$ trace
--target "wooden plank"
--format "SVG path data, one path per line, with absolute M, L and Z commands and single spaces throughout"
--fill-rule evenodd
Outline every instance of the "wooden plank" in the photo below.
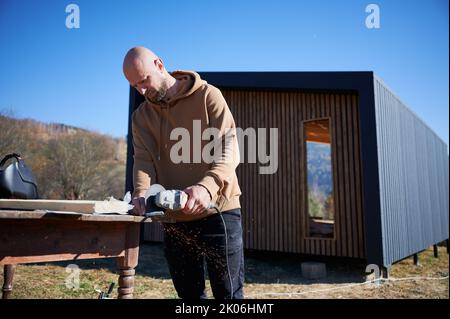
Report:
M 267 202 L 262 200 L 262 198 L 267 195 L 264 193 L 265 189 L 263 189 L 264 181 L 258 173 L 258 165 L 253 164 L 253 167 L 249 167 L 251 173 L 253 173 L 253 178 L 249 179 L 255 182 L 256 186 L 257 187 L 251 190 L 256 193 L 255 196 L 256 198 L 255 213 L 253 217 L 255 219 L 255 223 L 257 230 L 256 247 L 264 247 L 264 238 L 266 230 L 264 224 L 264 220 L 260 219 L 266 218 L 265 213 L 269 206 Z M 257 114 L 253 113 L 247 114 L 249 120 L 248 125 L 253 124 L 253 123 L 259 127 L 263 127 L 264 126 L 263 122 L 265 114 L 264 105 L 264 95 L 253 92 L 253 98 L 252 102 L 254 107 L 252 109 Z M 263 218 L 258 218 L 258 215 L 262 217 Z
M 273 227 L 275 219 L 273 212 L 278 208 L 278 200 L 277 202 L 278 194 L 278 186 L 276 182 L 275 176 L 271 175 L 267 177 L 270 181 L 269 184 L 271 189 L 270 193 L 271 197 L 271 210 L 264 212 L 270 222 L 270 224 L 266 226 L 268 230 L 266 240 L 266 246 L 268 250 L 273 250 L 273 244 L 272 246 L 273 238 Z M 267 93 L 265 106 L 267 111 L 271 115 L 265 118 L 265 127 L 270 127 L 272 121 L 276 116 L 276 112 L 275 108 L 271 104 L 270 97 L 270 93 Z
M 292 102 L 293 134 L 294 156 L 293 176 L 294 180 L 293 181 L 295 198 L 293 213 L 293 231 L 292 238 L 294 242 L 293 245 L 293 252 L 301 252 L 301 238 L 297 235 L 302 233 L 301 226 L 301 216 L 302 212 L 301 201 L 300 173 L 300 166 L 301 160 L 299 154 L 301 147 L 300 131 L 301 127 L 300 123 L 301 113 L 300 106 L 298 102 L 299 93 L 295 93 L 292 96 L 291 104 Z
M 241 215 L 245 217 L 246 223 L 242 226 L 248 225 L 244 230 L 246 234 L 246 247 L 253 249 L 255 246 L 256 232 L 259 231 L 255 225 L 255 219 L 254 219 L 256 207 L 254 203 L 256 199 L 251 193 L 252 187 L 257 187 L 256 184 L 249 181 L 250 177 L 253 177 L 250 172 L 251 169 L 247 163 L 246 157 L 248 158 L 247 148 L 244 140 L 244 153 L 242 158 L 243 160 L 239 167 L 240 176 L 242 177 L 242 198 L 241 203 L 245 209 Z M 249 126 L 247 113 L 252 111 L 251 106 L 247 103 L 246 94 L 242 91 L 237 91 L 238 95 L 238 98 L 236 102 L 237 118 L 235 119 L 241 128 L 245 129 Z M 253 201 L 253 204 L 249 202 Z
M 9 220 L 3 219 L 0 223 L 0 264 L 33 262 L 38 261 L 53 261 L 72 259 L 97 258 L 110 257 L 123 255 L 126 248 L 126 230 L 128 223 L 110 223 L 104 224 L 97 222 L 92 222 L 64 220 L 35 220 L 13 219 Z
M 301 119 L 300 126 L 300 134 L 299 139 L 300 143 L 299 148 L 299 160 L 300 164 L 299 171 L 299 184 L 301 200 L 299 207 L 300 209 L 300 215 L 299 217 L 301 225 L 299 238 L 301 245 L 301 252 L 306 254 L 307 250 L 307 242 L 304 238 L 306 237 L 307 233 L 307 228 L 306 217 L 308 213 L 307 210 L 307 200 L 305 188 L 306 182 L 305 172 L 306 162 L 305 164 L 306 158 L 305 154 L 306 152 L 304 134 L 303 135 L 304 128 L 302 123 L 307 117 L 306 94 L 302 93 L 299 98 Z
M 289 159 L 287 153 L 288 144 L 287 137 L 286 113 L 285 94 L 276 91 L 276 101 L 278 105 L 278 121 L 276 122 L 274 127 L 278 127 L 279 131 L 279 135 L 280 149 L 282 156 L 280 156 L 281 162 L 279 165 L 277 174 L 279 177 L 279 185 L 281 192 L 280 201 L 281 199 L 280 208 L 278 211 L 277 226 L 277 230 L 279 241 L 277 248 L 278 251 L 285 251 L 284 244 L 285 246 L 285 236 L 287 232 L 284 228 L 287 223 L 285 217 L 288 212 L 287 205 L 288 199 L 285 194 L 289 194 L 289 193 L 286 187 L 286 180 L 291 178 L 287 170 L 286 165 Z
M 317 99 L 318 117 L 321 118 L 326 118 L 324 101 L 324 96 L 323 94 L 319 94 L 317 95 Z M 334 240 L 332 238 L 328 239 L 329 238 L 325 239 L 320 239 L 320 249 L 319 254 L 322 255 L 329 255 L 329 254 L 326 249 L 326 245 L 330 240 Z M 331 120 L 328 119 L 328 123 L 327 132 L 328 137 L 327 142 L 330 146 L 331 152 L 333 152 L 331 142 L 332 131 L 331 128 L 332 125 Z M 335 221 L 330 222 L 334 224 L 335 226 Z M 333 238 L 335 234 L 333 230 Z M 334 188 L 333 191 L 334 193 Z
M 146 240 L 156 242 L 163 242 L 164 235 L 163 232 L 163 224 L 159 222 L 155 222 L 153 223 L 149 223 L 145 224 L 144 229 L 144 240 Z
M 313 103 L 312 107 L 313 117 L 316 119 L 321 117 L 320 111 L 319 98 L 318 94 L 312 94 L 312 103 Z M 317 238 L 316 238 L 312 240 L 313 244 L 313 254 L 316 255 L 321 255 L 321 244 L 322 240 Z M 308 219 L 309 221 L 312 219 Z
M 339 221 L 340 232 L 339 245 L 341 249 L 341 256 L 347 256 L 346 230 L 345 225 L 346 220 L 345 209 L 345 196 L 344 192 L 345 188 L 345 182 L 343 174 L 343 164 L 344 160 L 343 155 L 342 134 L 342 118 L 341 120 L 342 112 L 342 108 L 340 99 L 340 95 L 335 95 L 335 105 L 336 129 L 336 139 L 337 143 L 336 147 L 337 151 L 337 161 L 338 165 L 336 169 L 338 177 L 338 193 L 339 195 L 337 199 L 339 208 Z
M 110 214 L 104 215 L 82 214 L 77 212 L 49 211 L 39 210 L 30 211 L 12 210 L 0 210 L 0 220 L 5 219 L 59 219 L 72 220 L 91 221 L 114 222 L 140 222 L 148 223 L 152 222 L 151 218 L 147 217 L 130 215 L 114 215 Z
M 292 178 L 290 167 L 290 164 L 292 160 L 290 150 L 292 145 L 290 139 L 290 132 L 292 129 L 289 124 L 289 120 L 291 116 L 289 113 L 288 97 L 286 93 L 282 94 L 283 114 L 284 137 L 285 143 L 285 152 L 284 171 L 285 169 L 283 184 L 285 190 L 287 194 L 290 194 L 289 197 L 283 196 L 285 197 L 284 204 L 283 221 L 284 225 L 280 224 L 279 226 L 279 230 L 283 236 L 282 251 L 289 251 L 288 246 L 288 239 L 290 224 L 288 218 L 288 216 L 292 214 L 290 207 L 290 204 L 292 200 L 292 190 L 290 186 L 290 182 Z
M 247 159 L 242 169 L 245 173 L 246 182 L 245 183 L 246 187 L 247 199 L 249 210 L 251 214 L 249 217 L 253 226 L 251 237 L 251 247 L 248 248 L 256 249 L 260 245 L 261 231 L 259 220 L 256 216 L 262 213 L 260 206 L 259 198 L 261 195 L 259 191 L 260 185 L 258 177 L 255 173 L 255 164 L 248 163 L 249 151 L 247 154 Z M 257 106 L 261 107 L 261 96 L 255 94 L 252 90 L 246 94 L 242 93 L 242 98 L 240 106 L 244 121 L 243 129 L 253 126 L 259 125 L 258 120 L 258 116 L 261 116 L 261 111 Z
M 268 234 L 267 233 L 267 227 L 266 225 L 268 221 L 267 211 L 271 209 L 271 201 L 268 202 L 263 198 L 268 195 L 267 193 L 267 189 L 263 189 L 263 185 L 266 185 L 267 177 L 258 174 L 258 168 L 255 167 L 254 173 L 255 175 L 255 180 L 259 181 L 258 186 L 255 191 L 258 193 L 256 196 L 258 198 L 256 207 L 261 217 L 259 219 L 257 215 L 254 216 L 257 222 L 258 234 L 257 240 L 259 249 L 267 249 L 266 242 Z M 266 105 L 267 93 L 265 92 L 258 94 L 254 92 L 256 106 L 259 111 L 258 113 L 253 115 L 258 127 L 265 127 L 266 123 L 265 122 L 268 115 L 267 113 L 268 111 Z M 269 188 L 269 196 L 271 194 Z M 265 197 L 270 199 L 270 197 Z
M 248 195 L 254 198 L 252 210 L 252 219 L 255 231 L 254 236 L 254 247 L 259 247 L 261 242 L 261 235 L 262 231 L 259 216 L 264 216 L 263 210 L 268 208 L 267 207 L 262 200 L 263 195 L 262 190 L 264 186 L 263 182 L 257 172 L 256 166 L 251 167 L 247 164 L 249 192 L 252 191 L 257 194 Z M 262 105 L 262 98 L 261 94 L 256 94 L 253 92 L 253 97 L 252 101 L 257 105 L 252 108 L 244 108 L 245 104 L 242 106 L 247 113 L 246 122 L 247 128 L 254 124 L 254 127 L 259 127 L 261 124 L 261 117 L 263 116 Z
M 305 236 L 309 237 L 309 217 L 308 194 L 308 189 L 307 160 L 307 151 L 306 140 L 304 137 L 303 141 L 303 147 L 304 147 L 302 156 L 304 160 L 303 167 L 302 166 L 303 174 L 303 179 L 304 191 L 303 189 L 304 197 L 304 203 L 305 211 L 304 209 L 305 232 Z M 306 101 L 305 110 L 305 120 L 310 120 L 312 116 L 311 98 L 311 94 L 307 93 L 305 96 L 305 103 Z M 313 253 L 313 244 L 311 239 L 306 240 L 306 253 L 311 254 Z M 304 136 L 305 128 L 303 128 L 302 135 Z
M 311 119 L 314 119 L 318 117 L 317 114 L 316 109 L 315 98 L 315 94 L 310 93 L 308 94 L 309 100 L 309 104 L 310 114 L 309 118 Z
M 334 135 L 333 128 L 333 122 L 329 115 L 329 111 L 330 107 L 329 108 L 328 100 L 329 94 L 321 94 L 320 97 L 321 113 L 321 117 L 328 118 L 328 123 L 329 141 L 331 152 L 331 160 L 330 158 L 331 165 L 332 191 L 334 201 L 336 191 L 333 186 L 334 181 L 333 170 L 334 172 L 333 159 L 334 153 L 335 151 L 334 146 L 332 143 L 332 136 Z M 333 225 L 334 223 L 333 234 L 333 238 L 323 240 L 322 249 L 322 254 L 327 256 L 331 256 L 331 248 L 330 250 L 331 244 L 335 241 L 336 235 L 335 229 L 336 227 L 336 219 L 334 216 Z
M 271 222 L 268 228 L 269 230 L 267 240 L 267 245 L 268 249 L 273 250 L 275 249 L 274 244 L 274 226 L 276 222 L 276 218 L 274 212 L 279 209 L 279 185 L 276 174 L 269 175 L 270 183 L 272 189 L 271 193 L 272 199 L 271 197 L 272 208 L 270 211 L 266 211 L 266 216 L 269 216 L 269 219 Z M 273 122 L 277 123 L 276 122 L 277 115 L 277 111 L 273 104 L 271 97 L 271 93 L 269 91 L 266 105 L 271 111 L 271 116 L 266 118 L 266 125 L 263 127 L 271 127 Z
M 244 214 L 248 214 L 248 219 L 252 226 L 250 230 L 248 243 L 251 244 L 247 247 L 254 249 L 258 244 L 257 236 L 259 236 L 260 229 L 258 227 L 257 223 L 258 221 L 255 217 L 258 212 L 257 203 L 258 205 L 258 197 L 252 193 L 253 189 L 260 187 L 256 175 L 252 173 L 252 168 L 247 160 L 241 164 L 242 165 L 241 169 L 245 178 L 245 191 L 247 210 Z M 243 120 L 241 121 L 243 130 L 251 125 L 255 125 L 255 119 L 251 117 L 251 112 L 255 112 L 255 109 L 251 105 L 247 94 L 241 91 L 241 96 L 239 104 L 240 112 L 242 115 Z M 247 152 L 247 158 L 249 153 Z
M 293 93 L 292 96 L 293 117 L 294 121 L 293 132 L 294 130 L 293 140 L 295 144 L 294 149 L 294 155 L 295 159 L 294 164 L 294 170 L 293 175 L 294 179 L 295 199 L 294 213 L 293 220 L 294 230 L 293 237 L 294 241 L 293 250 L 295 252 L 302 252 L 302 243 L 303 241 L 301 237 L 302 232 L 301 221 L 302 214 L 303 210 L 301 205 L 302 201 L 301 196 L 301 176 L 300 172 L 301 168 L 301 161 L 300 150 L 302 149 L 301 130 L 301 117 L 302 119 L 300 99 L 301 93 Z
M 251 240 L 248 241 L 248 248 L 255 249 L 258 247 L 260 234 L 261 230 L 258 224 L 258 219 L 254 217 L 260 212 L 258 206 L 258 195 L 255 191 L 259 186 L 257 180 L 257 178 L 251 169 L 255 169 L 248 162 L 249 152 L 246 152 L 246 157 L 241 169 L 245 178 L 243 186 L 243 195 L 247 200 L 245 204 L 248 209 L 246 213 L 250 215 L 248 217 L 251 221 L 252 227 L 250 235 Z M 242 95 L 240 100 L 239 107 L 240 111 L 239 112 L 242 116 L 241 122 L 242 124 L 242 129 L 246 129 L 251 124 L 255 126 L 256 122 L 252 122 L 258 114 L 254 114 L 254 112 L 259 112 L 254 108 L 253 103 L 259 103 L 255 99 L 260 98 L 254 95 L 253 91 L 249 91 L 247 92 L 241 92 Z M 249 115 L 253 114 L 254 118 Z
M 284 143 L 283 128 L 280 128 L 280 125 L 283 125 L 282 118 L 282 112 L 283 114 L 282 106 L 280 102 L 278 92 L 272 92 L 272 107 L 274 107 L 276 111 L 276 117 L 273 124 L 269 127 L 278 127 L 279 131 L 279 147 L 281 155 L 279 161 L 279 165 L 278 170 L 276 176 L 276 183 L 278 188 L 277 199 L 278 203 L 277 204 L 278 209 L 275 210 L 274 219 L 274 226 L 273 224 L 274 232 L 274 250 L 279 251 L 280 246 L 282 239 L 280 235 L 278 227 L 282 223 L 283 205 L 285 201 L 283 197 L 284 197 L 283 188 L 283 180 L 284 174 L 283 163 L 285 162 L 284 151 Z
M 275 211 L 278 215 L 280 192 L 279 193 L 280 186 L 277 180 L 277 174 L 270 174 L 271 181 L 271 185 L 275 185 L 275 190 L 273 193 L 273 197 L 274 209 L 265 214 L 270 214 L 270 218 L 271 222 L 269 226 L 270 228 L 268 239 L 268 247 L 271 251 L 275 249 L 274 241 L 275 237 L 275 228 L 277 221 L 275 214 Z M 271 127 L 273 122 L 277 123 L 277 115 L 278 111 L 276 107 L 274 107 L 272 98 L 273 94 L 269 91 L 267 102 L 268 102 L 267 106 L 271 109 L 272 113 L 271 117 L 267 119 L 267 123 L 266 128 Z
M 249 169 L 247 162 L 248 154 L 245 139 L 242 146 L 244 150 L 244 154 L 241 154 L 242 162 L 238 167 L 239 175 L 238 180 L 242 190 L 241 203 L 245 210 L 242 215 L 246 215 L 248 228 L 244 230 L 247 234 L 247 238 L 245 243 L 247 248 L 254 249 L 257 231 L 257 227 L 255 227 L 254 211 L 255 209 L 255 197 L 250 192 L 251 189 L 249 180 L 250 176 Z M 238 101 L 236 101 L 236 116 L 235 120 L 239 121 L 239 125 L 243 130 L 247 128 L 248 125 L 247 112 L 251 106 L 246 101 L 247 95 L 242 91 L 238 91 Z M 247 108 L 244 106 L 247 105 Z
M 328 241 L 328 254 L 334 256 L 335 254 L 335 249 L 338 237 L 337 228 L 338 221 L 337 217 L 336 206 L 336 196 L 337 192 L 336 185 L 336 159 L 335 128 L 335 120 L 332 114 L 332 110 L 333 108 L 331 104 L 331 98 L 330 94 L 325 94 L 325 115 L 330 118 L 330 128 L 331 142 L 330 140 L 332 155 L 331 153 L 332 177 L 333 196 L 334 208 L 334 219 L 335 223 L 334 230 L 334 240 Z
M 297 159 L 293 156 L 293 152 L 297 146 L 295 140 L 293 136 L 295 130 L 295 126 L 293 125 L 294 111 L 292 107 L 292 94 L 287 93 L 287 111 L 288 125 L 289 126 L 288 133 L 289 131 L 288 139 L 289 137 L 288 144 L 289 145 L 288 152 L 288 173 L 290 174 L 291 178 L 288 179 L 289 187 L 291 194 L 288 207 L 287 222 L 288 223 L 286 240 L 287 240 L 286 246 L 287 252 L 294 252 L 293 245 L 294 239 L 292 235 L 294 231 L 295 226 L 293 221 L 293 217 L 296 212 L 295 207 L 296 199 L 295 186 L 294 163 Z
M 342 168 L 342 177 L 343 187 L 341 190 L 343 197 L 343 214 L 344 218 L 340 221 L 345 225 L 343 225 L 345 230 L 343 234 L 344 243 L 346 250 L 346 256 L 352 256 L 352 248 L 351 225 L 351 218 L 349 206 L 349 192 L 350 192 L 348 180 L 349 175 L 348 160 L 348 145 L 347 140 L 348 132 L 348 128 L 346 120 L 346 116 L 347 108 L 346 104 L 345 95 L 340 95 L 340 115 L 341 125 L 342 129 L 340 138 L 342 143 L 342 149 L 343 160 L 341 170 Z
M 251 176 L 249 176 L 249 182 L 254 183 L 254 187 L 249 187 L 249 193 L 252 192 L 251 196 L 255 197 L 254 205 L 252 208 L 253 214 L 252 216 L 255 227 L 254 240 L 254 248 L 259 249 L 263 247 L 263 243 L 264 221 L 260 220 L 265 217 L 265 211 L 267 208 L 267 202 L 262 202 L 261 199 L 265 194 L 260 192 L 265 191 L 262 189 L 263 184 L 260 177 L 257 173 L 258 169 L 255 164 L 247 164 L 246 169 L 250 172 Z M 246 112 L 248 128 L 252 125 L 256 127 L 262 127 L 262 117 L 264 116 L 263 105 L 263 98 L 262 94 L 256 94 L 253 90 L 247 95 L 246 104 L 249 107 L 244 110 Z M 259 215 L 263 218 L 258 218 Z
M 336 255 L 340 255 L 340 247 L 339 243 L 340 239 L 340 217 L 339 213 L 340 211 L 339 207 L 338 186 L 338 159 L 337 136 L 337 127 L 338 127 L 336 115 L 335 96 L 330 94 L 329 99 L 329 103 L 330 115 L 332 127 L 332 154 L 333 180 L 334 202 L 335 226 L 334 230 L 335 234 L 334 235 L 336 239 L 333 244 L 333 248 Z
M 355 170 L 355 151 L 353 143 L 353 139 L 355 127 L 353 126 L 352 117 L 353 112 L 351 96 L 347 94 L 346 98 L 347 118 L 347 124 L 349 128 L 348 140 L 349 150 L 349 173 L 350 201 L 350 206 L 352 230 L 352 236 L 353 248 L 352 257 L 358 257 L 359 240 L 357 240 L 358 228 L 357 222 L 356 195 L 355 178 L 354 174 Z
M 12 199 L 0 199 L 0 208 L 9 209 L 29 209 L 34 210 L 38 209 L 42 210 L 63 211 L 77 212 L 86 214 L 101 213 L 128 213 L 128 203 L 121 201 L 103 201 L 81 200 L 34 200 Z
M 349 128 L 347 122 L 347 117 L 348 107 L 345 95 L 341 95 L 341 116 L 343 130 L 342 135 L 343 147 L 344 163 L 344 175 L 343 173 L 345 187 L 344 191 L 345 195 L 345 206 L 346 234 L 346 241 L 348 249 L 348 256 L 353 257 L 353 248 L 352 227 L 350 193 L 350 183 L 349 179 L 350 175 L 349 162 L 349 147 L 348 142 Z
M 110 256 L 98 253 L 74 254 L 64 254 L 50 255 L 28 256 L 24 256 L 14 257 L 14 256 L 2 258 L 0 261 L 0 265 L 19 264 L 31 263 L 46 262 L 53 262 L 71 260 L 95 259 L 104 258 L 109 258 L 121 256 L 125 256 L 125 252 L 118 255 L 114 254 L 110 255 Z

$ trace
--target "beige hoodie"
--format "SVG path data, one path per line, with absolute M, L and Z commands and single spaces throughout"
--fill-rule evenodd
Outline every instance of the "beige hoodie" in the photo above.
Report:
M 202 80 L 197 73 L 188 71 L 177 71 L 170 74 L 181 82 L 178 91 L 171 99 L 164 99 L 160 103 L 156 104 L 146 100 L 135 110 L 132 116 L 132 128 L 134 152 L 134 161 L 133 174 L 134 188 L 133 197 L 143 197 L 152 183 L 162 184 L 166 189 L 182 189 L 196 184 L 204 186 L 212 196 L 212 200 L 222 212 L 240 207 L 239 197 L 241 193 L 235 170 L 239 162 L 239 151 L 235 129 L 235 122 L 226 102 L 219 89 Z M 219 130 L 219 138 L 215 142 L 222 141 L 224 150 L 223 154 L 226 159 L 218 160 L 208 164 L 201 155 L 202 150 L 211 140 L 201 140 L 201 134 L 208 128 L 215 128 Z M 176 150 L 182 137 L 176 134 L 170 139 L 171 132 L 176 128 L 190 132 L 189 152 L 183 151 L 190 156 L 186 162 L 174 163 L 171 159 L 171 150 L 174 145 Z M 171 211 L 166 214 L 177 221 L 187 221 L 200 219 L 215 212 L 215 210 L 208 210 L 201 214 L 194 215 Z M 197 120 L 196 125 L 201 128 L 200 133 L 194 131 L 194 120 Z

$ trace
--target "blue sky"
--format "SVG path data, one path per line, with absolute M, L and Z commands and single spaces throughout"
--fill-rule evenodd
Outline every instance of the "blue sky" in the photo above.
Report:
M 241 1 L 229 0 L 207 1 L 151 1 L 49 0 L 34 1 L 0 0 L 0 110 L 12 111 L 15 116 L 47 122 L 58 122 L 94 130 L 116 136 L 126 136 L 129 87 L 122 74 L 122 59 L 129 48 L 138 45 L 146 45 L 162 57 L 168 70 L 185 69 L 201 71 L 346 71 L 373 70 L 417 114 L 448 144 L 449 128 L 449 33 L 448 0 L 396 1 L 325 0 L 313 1 Z M 365 27 L 366 5 L 376 3 L 380 7 L 381 29 L 369 29 Z M 65 23 L 67 14 L 64 9 L 72 2 L 80 7 L 80 29 L 67 29 Z

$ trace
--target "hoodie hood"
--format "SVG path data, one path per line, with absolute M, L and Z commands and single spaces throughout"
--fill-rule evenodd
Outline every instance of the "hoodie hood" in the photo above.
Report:
M 167 121 L 171 118 L 170 109 L 173 106 L 179 101 L 190 96 L 198 89 L 203 85 L 207 85 L 207 82 L 201 79 L 199 74 L 193 71 L 182 71 L 180 70 L 169 73 L 178 81 L 178 86 L 177 90 L 175 94 L 169 98 L 165 97 L 158 103 L 153 102 L 148 100 L 147 96 L 145 98 L 148 103 L 155 104 L 159 105 L 162 111 L 166 113 L 166 117 L 161 119 L 160 126 L 158 146 L 158 154 L 157 159 L 160 160 L 161 156 L 161 149 L 162 147 L 161 142 L 164 136 L 169 136 L 168 125 Z M 163 146 L 167 148 L 167 144 Z
M 172 97 L 168 98 L 164 97 L 159 103 L 151 102 L 146 96 L 145 98 L 147 102 L 154 104 L 158 104 L 162 106 L 167 106 L 169 107 L 175 104 L 178 100 L 188 97 L 207 82 L 201 79 L 198 73 L 191 71 L 183 71 L 179 70 L 170 73 L 178 82 L 179 87 L 177 88 L 177 92 Z
M 180 86 L 178 90 L 174 96 L 167 100 L 167 103 L 171 104 L 190 95 L 207 82 L 202 80 L 201 79 L 198 73 L 191 71 L 175 71 L 170 74 L 175 78 L 180 81 Z

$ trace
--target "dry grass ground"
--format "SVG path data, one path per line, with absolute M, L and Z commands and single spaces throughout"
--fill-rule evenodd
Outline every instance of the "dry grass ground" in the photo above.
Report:
M 449 298 L 449 281 L 447 277 L 449 272 L 449 258 L 445 247 L 439 247 L 439 258 L 434 258 L 432 248 L 419 254 L 421 266 L 414 266 L 411 257 L 393 265 L 390 280 L 377 287 L 373 283 L 363 284 L 366 279 L 364 272 L 365 265 L 361 262 L 344 259 L 326 259 L 328 276 L 324 279 L 316 280 L 306 280 L 301 276 L 300 265 L 301 261 L 318 259 L 282 254 L 246 253 L 246 276 L 245 293 L 247 298 L 334 298 Z M 91 299 L 99 297 L 96 288 L 105 291 L 111 282 L 117 282 L 114 259 L 76 261 L 80 271 L 80 284 L 78 289 L 66 288 L 65 281 L 69 274 L 66 270 L 67 262 L 21 265 L 17 267 L 14 282 L 13 298 L 86 298 Z M 135 286 L 135 298 L 167 299 L 176 298 L 176 293 L 172 285 L 163 253 L 161 244 L 148 244 L 142 246 L 139 267 L 138 265 Z M 208 295 L 211 296 L 211 290 L 207 281 Z M 112 297 L 117 297 L 116 288 Z M 412 277 L 416 279 L 397 280 Z M 3 266 L 0 273 L 3 278 Z

